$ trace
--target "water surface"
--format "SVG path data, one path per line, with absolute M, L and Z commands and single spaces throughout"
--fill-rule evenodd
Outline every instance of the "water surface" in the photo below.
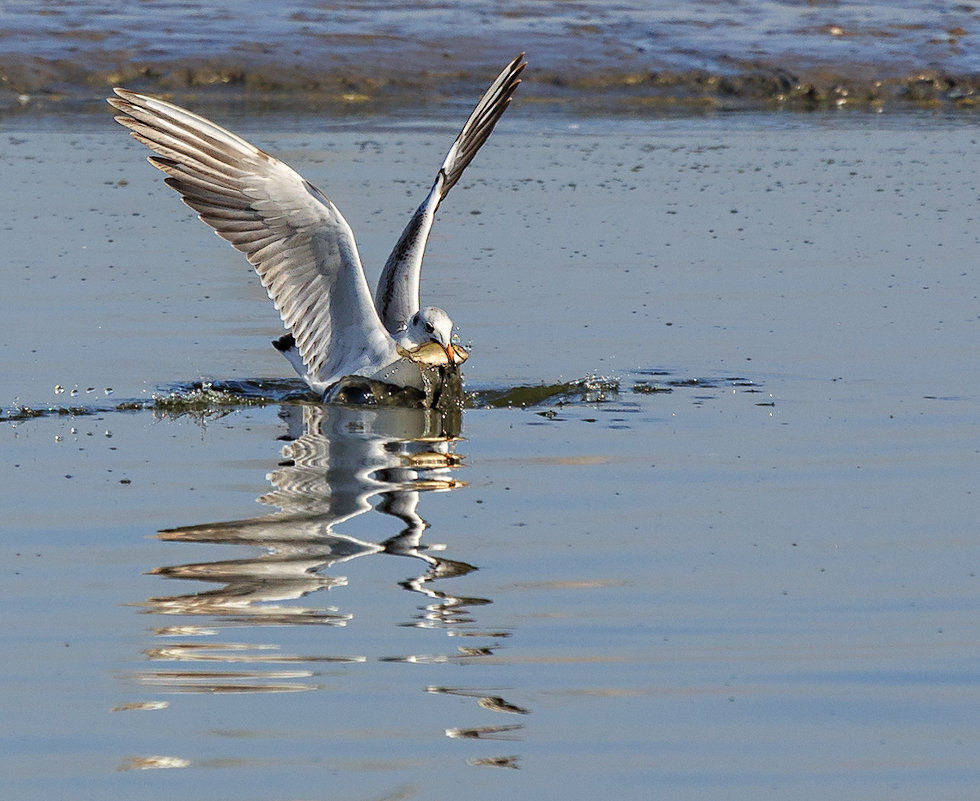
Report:
M 941 118 L 725 118 L 637 126 L 589 119 L 540 125 L 515 106 L 441 210 L 425 268 L 424 298 L 450 310 L 473 354 L 466 366 L 473 406 L 448 423 L 420 412 L 320 407 L 293 393 L 288 364 L 268 345 L 281 329 L 251 268 L 185 210 L 120 130 L 6 133 L 0 141 L 0 183 L 21 189 L 4 195 L 6 290 L 0 304 L 0 471 L 3 669 L 0 768 L 12 798 L 236 799 L 438 797 L 641 798 L 971 798 L 979 781 L 977 586 L 978 338 L 976 131 Z M 372 281 L 455 131 L 448 125 L 273 132 L 246 122 L 249 138 L 292 162 L 338 204 L 354 227 Z M 238 382 L 241 402 L 204 395 L 193 410 L 157 401 L 202 381 Z M 557 395 L 515 388 L 572 381 Z M 485 408 L 510 391 L 514 408 Z

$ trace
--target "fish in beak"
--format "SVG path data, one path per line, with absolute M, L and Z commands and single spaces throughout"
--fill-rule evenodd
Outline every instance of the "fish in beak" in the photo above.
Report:
M 433 339 L 412 350 L 408 350 L 398 345 L 398 352 L 402 357 L 410 360 L 423 367 L 456 366 L 463 363 L 469 356 L 466 350 L 454 344 L 444 346 Z

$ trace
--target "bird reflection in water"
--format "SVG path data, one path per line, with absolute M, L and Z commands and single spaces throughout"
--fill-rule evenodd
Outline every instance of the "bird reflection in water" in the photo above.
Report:
M 348 579 L 326 572 L 356 558 L 373 555 L 411 557 L 425 563 L 423 573 L 399 583 L 403 589 L 424 596 L 425 602 L 404 626 L 441 629 L 451 636 L 497 641 L 510 635 L 505 631 L 479 629 L 470 609 L 491 603 L 490 599 L 453 594 L 440 587 L 440 581 L 467 575 L 475 566 L 436 555 L 442 548 L 421 542 L 428 525 L 417 510 L 423 492 L 456 490 L 466 485 L 456 477 L 463 460 L 454 450 L 460 439 L 461 414 L 443 410 L 377 406 L 285 405 L 279 413 L 289 428 L 278 467 L 267 476 L 273 488 L 258 500 L 280 511 L 253 518 L 160 530 L 162 541 L 252 546 L 262 550 L 251 557 L 166 566 L 150 571 L 164 578 L 217 584 L 214 588 L 186 594 L 154 597 L 142 604 L 147 614 L 191 618 L 152 630 L 165 643 L 145 650 L 146 658 L 161 667 L 129 674 L 139 685 L 171 693 L 278 693 L 317 690 L 321 663 L 368 662 L 458 662 L 493 655 L 493 647 L 460 647 L 449 653 L 384 656 L 284 653 L 277 644 L 215 640 L 224 631 L 254 627 L 310 625 L 346 626 L 354 616 L 334 606 L 309 602 L 317 592 L 345 586 Z M 378 542 L 343 534 L 344 525 L 365 514 L 378 513 L 397 520 L 402 529 L 394 536 Z M 496 690 L 429 686 L 423 692 L 470 697 L 483 709 L 521 715 L 529 711 L 503 700 Z M 444 733 L 452 739 L 513 739 L 524 725 L 447 728 Z M 503 762 L 480 763 L 516 767 L 516 757 L 499 757 Z
M 364 656 L 285 655 L 274 645 L 206 642 L 200 639 L 221 629 L 248 626 L 316 625 L 343 626 L 353 617 L 334 606 L 294 603 L 319 591 L 344 586 L 348 580 L 325 571 L 359 557 L 380 554 L 414 557 L 425 563 L 425 573 L 400 583 L 406 589 L 424 594 L 429 600 L 412 625 L 449 627 L 469 619 L 464 607 L 489 603 L 483 598 L 462 598 L 431 588 L 435 580 L 461 576 L 475 569 L 472 565 L 435 556 L 421 540 L 428 525 L 417 513 L 422 492 L 454 490 L 465 485 L 454 476 L 462 460 L 455 452 L 460 418 L 433 410 L 387 407 L 289 405 L 280 413 L 290 429 L 278 468 L 267 476 L 274 488 L 258 500 L 280 511 L 253 518 L 161 530 L 157 536 L 164 541 L 256 546 L 263 550 L 252 557 L 161 567 L 151 572 L 167 578 L 219 584 L 216 588 L 183 595 L 153 597 L 145 603 L 147 613 L 212 618 L 207 625 L 160 626 L 154 633 L 175 641 L 145 652 L 154 661 L 285 664 L 366 661 Z M 142 681 L 165 685 L 170 690 L 217 692 L 278 692 L 316 689 L 313 672 L 292 670 L 222 671 L 159 670 L 143 676 Z M 403 526 L 398 534 L 380 543 L 361 539 L 338 530 L 358 516 L 374 511 L 397 518 Z

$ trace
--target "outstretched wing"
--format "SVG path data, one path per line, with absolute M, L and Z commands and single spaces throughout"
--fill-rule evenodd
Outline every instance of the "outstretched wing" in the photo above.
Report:
M 169 176 L 165 179 L 216 233 L 244 253 L 257 272 L 286 325 L 291 331 L 309 374 L 326 385 L 350 374 L 372 374 L 379 365 L 397 358 L 395 344 L 382 325 L 375 310 L 350 227 L 331 201 L 290 167 L 210 121 L 170 103 L 123 89 L 114 89 L 117 96 L 107 101 L 123 114 L 115 119 L 158 155 L 148 161 Z
M 520 76 L 526 66 L 523 52 L 505 67 L 477 104 L 449 151 L 425 200 L 418 208 L 396 244 L 380 277 L 375 296 L 375 307 L 386 329 L 392 334 L 404 328 L 410 317 L 420 309 L 420 281 L 422 261 L 427 240 L 438 206 L 459 179 L 508 106 L 520 82 Z

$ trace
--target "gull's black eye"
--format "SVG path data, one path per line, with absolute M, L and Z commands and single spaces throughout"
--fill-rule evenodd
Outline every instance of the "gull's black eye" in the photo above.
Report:
M 434 332 L 434 328 L 432 324 L 428 321 L 425 325 L 426 332 L 430 334 Z

